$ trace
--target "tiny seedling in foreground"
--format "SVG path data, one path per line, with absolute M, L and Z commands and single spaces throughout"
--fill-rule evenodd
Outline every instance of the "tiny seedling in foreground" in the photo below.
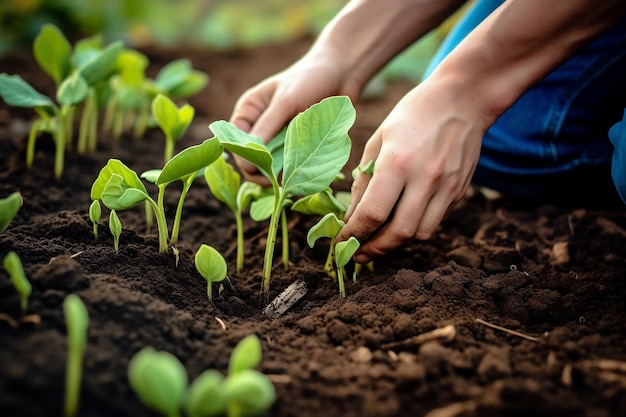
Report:
M 109 221 L 109 228 L 113 236 L 114 240 L 114 248 L 116 252 L 119 252 L 119 241 L 122 231 L 122 225 L 116 212 L 113 208 L 110 212 Z
M 207 282 L 207 294 L 210 301 L 212 298 L 212 283 L 223 281 L 227 276 L 227 265 L 225 260 L 221 254 L 214 248 L 206 244 L 202 244 L 195 254 L 194 257 L 194 261 L 197 271 L 204 277 Z
M 101 217 L 101 206 L 99 200 L 93 200 L 89 208 L 89 217 L 92 223 L 93 227 L 93 233 L 95 238 L 98 238 L 98 223 Z
M 74 294 L 70 294 L 64 300 L 63 307 L 67 328 L 68 354 L 66 366 L 64 417 L 72 417 L 77 415 L 79 403 L 80 391 L 83 369 L 83 357 L 87 342 L 88 314 L 86 307 L 80 298 Z
M 153 100 L 151 105 L 152 115 L 157 124 L 165 134 L 165 141 L 164 164 L 172 158 L 176 144 L 182 137 L 188 128 L 194 116 L 195 110 L 191 105 L 186 104 L 179 108 L 176 105 L 170 98 L 162 94 L 158 94 Z
M 0 234 L 4 232 L 20 209 L 23 203 L 22 194 L 18 192 L 14 192 L 7 197 L 0 200 Z
M 351 143 L 348 132 L 355 120 L 355 110 L 349 98 L 340 96 L 325 99 L 296 116 L 288 125 L 284 143 L 284 162 L 281 167 L 275 167 L 271 152 L 261 140 L 240 130 L 236 126 L 224 121 L 218 121 L 211 124 L 210 128 L 225 148 L 254 164 L 272 185 L 274 200 L 264 259 L 262 293 L 268 293 L 272 267 L 274 250 L 279 223 L 284 208 L 291 196 L 313 194 L 327 188 L 343 167 L 349 158 Z M 281 183 L 277 180 L 282 170 Z
M 28 298 L 30 297 L 32 290 L 32 286 L 26 277 L 20 258 L 15 252 L 11 251 L 4 257 L 3 264 L 4 268 L 10 276 L 11 282 L 20 296 L 20 306 L 23 313 L 28 309 Z

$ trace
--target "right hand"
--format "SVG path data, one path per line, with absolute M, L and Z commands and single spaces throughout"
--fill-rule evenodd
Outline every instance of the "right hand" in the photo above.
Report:
M 292 118 L 312 105 L 327 97 L 335 95 L 348 95 L 353 101 L 358 94 L 355 88 L 352 92 L 344 87 L 346 83 L 345 74 L 333 60 L 325 59 L 316 59 L 306 56 L 285 70 L 266 79 L 246 91 L 238 100 L 229 121 L 242 130 L 260 138 L 266 143 L 276 135 Z M 255 166 L 235 155 L 236 162 L 246 179 L 265 185 L 269 185 L 268 180 L 260 174 Z

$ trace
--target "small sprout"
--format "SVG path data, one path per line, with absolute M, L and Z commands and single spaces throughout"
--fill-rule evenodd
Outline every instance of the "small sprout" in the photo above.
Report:
M 167 352 L 156 350 L 150 347 L 145 347 L 131 358 L 128 368 L 128 377 L 130 385 L 144 405 L 166 417 L 179 417 L 188 383 L 187 373 L 181 362 L 173 355 Z
M 274 386 L 266 376 L 257 370 L 250 369 L 246 369 L 233 375 L 229 375 L 224 384 L 225 398 L 226 396 L 228 417 L 240 417 L 244 415 L 256 415 L 264 412 L 272 406 L 276 396 Z
M 188 128 L 194 116 L 195 110 L 191 105 L 186 104 L 179 108 L 176 105 L 172 100 L 165 95 L 159 93 L 153 100 L 151 105 L 152 111 L 152 115 L 158 125 L 164 133 L 166 138 L 164 158 L 164 163 L 170 160 L 174 152 L 175 145 L 182 137 Z
M 91 204 L 89 208 L 89 217 L 93 225 L 93 233 L 95 238 L 98 238 L 98 223 L 101 217 L 101 206 L 99 200 L 94 200 Z
M 352 172 L 352 176 L 355 180 L 359 173 L 363 173 L 367 175 L 373 175 L 374 171 L 375 164 L 375 160 L 371 160 L 364 166 L 357 166 Z
M 20 258 L 15 252 L 11 251 L 5 257 L 3 262 L 4 268 L 10 276 L 11 282 L 20 296 L 20 306 L 23 313 L 26 312 L 28 305 L 28 299 L 32 291 L 32 286 L 26 277 Z
M 194 256 L 194 260 L 197 271 L 207 280 L 207 293 L 209 300 L 212 299 L 212 284 L 215 282 L 219 282 L 225 279 L 227 274 L 227 265 L 225 260 L 221 254 L 214 248 L 206 244 L 202 244 Z
M 110 211 L 109 222 L 109 227 L 114 239 L 114 247 L 116 252 L 120 251 L 119 250 L 119 239 L 122 232 L 122 225 L 117 214 L 114 209 Z
M 185 411 L 189 417 L 205 417 L 210 416 L 223 415 L 226 410 L 227 404 L 223 389 L 224 377 L 219 371 L 211 369 L 205 371 L 195 378 L 188 390 L 185 399 Z
M 262 348 L 261 343 L 257 336 L 253 334 L 251 334 L 242 339 L 232 351 L 229 361 L 228 374 L 229 376 L 240 372 L 247 369 L 251 369 L 255 368 L 260 364 L 262 356 Z
M 87 342 L 88 314 L 86 307 L 80 298 L 74 294 L 70 294 L 64 299 L 63 308 L 67 327 L 68 349 L 68 355 L 66 367 L 64 417 L 74 417 L 77 413 L 78 409 L 82 376 L 83 357 Z
M 21 195 L 19 192 L 15 192 L 3 199 L 0 199 L 0 234 L 4 232 L 7 228 L 23 204 L 23 200 Z

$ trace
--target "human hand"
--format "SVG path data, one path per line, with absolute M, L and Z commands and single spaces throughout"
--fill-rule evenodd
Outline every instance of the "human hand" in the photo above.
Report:
M 285 70 L 266 79 L 248 90 L 240 97 L 235 106 L 230 121 L 240 129 L 260 138 L 266 143 L 272 138 L 295 116 L 317 102 L 329 96 L 345 94 L 355 96 L 356 92 L 345 91 L 344 84 L 345 75 L 332 60 L 316 58 L 306 55 L 301 60 Z M 263 185 L 269 185 L 268 180 L 261 175 L 255 166 L 239 157 L 235 156 L 236 162 L 246 179 L 254 181 Z
M 482 138 L 488 126 L 487 121 L 472 94 L 460 96 L 434 82 L 427 80 L 408 93 L 394 108 L 366 144 L 360 163 L 362 167 L 375 160 L 373 176 L 360 172 L 352 185 L 352 203 L 346 215 L 346 224 L 337 237 L 337 241 L 347 240 L 352 235 L 362 243 L 354 258 L 358 263 L 365 263 L 415 239 L 424 240 L 429 239 L 445 215 L 464 195 L 469 185 L 478 160 Z

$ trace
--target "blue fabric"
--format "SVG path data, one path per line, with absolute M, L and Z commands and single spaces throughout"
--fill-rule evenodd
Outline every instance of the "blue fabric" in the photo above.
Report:
M 613 153 L 612 162 L 612 177 L 618 191 L 624 203 L 626 203 L 626 109 L 625 109 L 622 121 L 615 124 L 609 131 L 609 138 L 615 149 Z
M 485 134 L 478 166 L 473 179 L 474 183 L 492 188 L 514 197 L 547 200 L 564 203 L 621 203 L 615 189 L 623 193 L 625 181 L 623 175 L 626 158 L 623 137 L 619 143 L 609 141 L 609 129 L 621 119 L 626 105 L 626 17 L 538 82 L 501 115 Z M 502 0 L 477 0 L 471 7 L 442 44 L 426 72 L 426 78 L 438 64 L 470 31 L 503 2 Z M 611 161 L 621 164 L 611 171 Z M 613 154 L 614 148 L 618 157 Z

